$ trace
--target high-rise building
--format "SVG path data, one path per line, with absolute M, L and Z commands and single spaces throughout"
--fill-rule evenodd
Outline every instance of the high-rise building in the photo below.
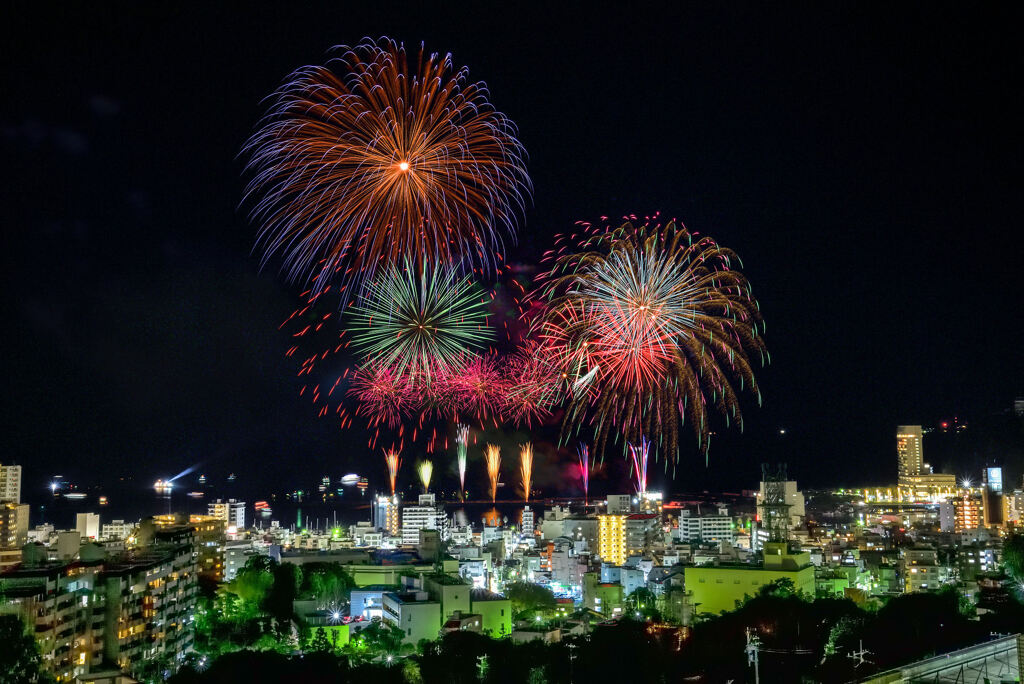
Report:
M 535 522 L 534 517 L 534 513 L 530 507 L 526 506 L 522 513 L 522 522 L 521 529 L 523 538 L 532 538 L 534 534 Z
M 20 503 L 20 496 L 22 472 L 22 466 L 18 465 L 4 465 L 0 464 L 0 502 L 9 502 Z
M 238 530 L 245 530 L 245 502 L 232 499 L 225 501 L 219 499 L 214 502 L 209 503 L 207 514 L 214 517 L 224 520 L 226 527 L 234 527 Z
M 898 476 L 901 478 L 909 476 L 916 476 L 925 474 L 923 464 L 922 429 L 920 425 L 905 425 L 897 427 L 897 436 Z
M 419 532 L 422 529 L 435 529 L 439 531 L 442 540 L 447 540 L 447 519 L 442 506 L 435 505 L 435 494 L 423 494 L 418 497 L 417 506 L 406 506 L 401 509 L 402 517 L 402 544 L 407 545 L 418 545 L 420 537 Z
M 602 560 L 615 565 L 622 565 L 627 558 L 626 535 L 626 514 L 598 514 L 598 555 Z
M 983 498 L 979 495 L 966 493 L 954 501 L 955 516 L 954 525 L 954 532 L 960 532 L 967 530 L 973 530 L 983 526 L 985 517 Z
M 651 547 L 658 532 L 659 522 L 659 516 L 649 513 L 633 514 L 626 517 L 625 524 L 625 535 L 626 557 L 640 555 L 648 555 L 651 551 Z
M 400 501 L 396 495 L 389 496 L 383 495 L 377 495 L 372 508 L 372 521 L 373 525 L 376 529 L 381 530 L 392 536 L 397 536 L 400 532 L 400 517 L 399 513 L 400 505 Z
M 100 518 L 98 514 L 94 513 L 78 513 L 76 516 L 76 529 L 79 533 L 83 541 L 90 539 L 95 540 L 100 539 Z
M 191 529 L 187 526 L 170 526 L 157 530 L 151 520 L 145 535 L 147 542 L 127 552 L 108 557 L 97 545 L 84 546 L 79 559 L 46 561 L 45 551 L 33 545 L 27 547 L 23 564 L 0 575 L 0 601 L 6 613 L 18 613 L 30 626 L 39 646 L 43 666 L 60 681 L 77 681 L 89 673 L 110 670 L 112 663 L 138 678 L 155 665 L 162 671 L 175 671 L 192 646 L 196 583 Z

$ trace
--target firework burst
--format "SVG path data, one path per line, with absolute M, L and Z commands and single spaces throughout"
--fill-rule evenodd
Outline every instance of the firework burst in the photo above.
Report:
M 487 467 L 492 503 L 496 501 L 497 488 L 500 474 L 500 448 L 492 444 L 488 444 L 485 449 L 485 460 Z
M 424 494 L 428 493 L 433 470 L 433 463 L 429 460 L 423 460 L 418 465 L 417 471 L 422 485 Z
M 253 219 L 261 224 L 257 247 L 264 252 L 264 264 L 275 254 L 283 257 L 283 268 L 292 282 L 310 283 L 317 294 L 334 282 L 349 293 L 380 268 L 411 260 L 417 273 L 441 264 L 490 270 L 499 259 L 503 233 L 512 236 L 532 189 L 525 168 L 526 155 L 511 121 L 491 106 L 485 84 L 469 80 L 467 68 L 456 68 L 450 55 L 429 54 L 422 50 L 411 58 L 402 44 L 384 38 L 334 49 L 337 55 L 322 66 L 307 66 L 294 71 L 273 96 L 272 106 L 243 150 L 250 178 L 245 192 Z
M 528 442 L 522 445 L 521 444 L 520 459 L 521 493 L 525 501 L 529 502 L 532 482 L 532 470 L 534 454 L 532 444 Z
M 387 366 L 377 363 L 371 362 L 358 369 L 351 378 L 348 394 L 358 400 L 357 414 L 365 416 L 371 429 L 384 424 L 393 429 L 399 426 L 403 418 L 407 417 L 416 405 L 413 385 L 405 378 L 401 377 Z
M 587 418 L 593 425 L 599 454 L 611 432 L 635 443 L 645 434 L 657 435 L 656 446 L 677 457 L 679 424 L 689 418 L 701 449 L 708 453 L 710 411 L 742 424 L 737 394 L 746 388 L 759 395 L 750 358 L 768 359 L 759 330 L 760 314 L 745 277 L 733 267 L 737 256 L 708 238 L 699 238 L 673 222 L 666 225 L 626 223 L 616 230 L 585 228 L 578 251 L 563 244 L 553 255 L 553 268 L 542 277 L 539 293 L 544 308 L 533 329 L 541 344 L 555 356 L 569 387 L 563 437 Z
M 404 379 L 408 384 L 419 383 L 427 385 L 440 374 L 458 368 L 468 349 L 478 348 L 491 338 L 486 323 L 486 306 L 481 293 L 468 278 L 459 276 L 451 269 L 439 268 L 417 275 L 411 268 L 399 269 L 395 267 L 387 270 L 368 284 L 366 292 L 358 304 L 352 307 L 348 317 L 355 350 L 366 355 L 374 364 L 387 368 L 396 377 Z
M 456 429 L 457 462 L 460 482 L 460 499 L 465 499 L 465 476 L 467 464 L 467 454 L 469 427 L 463 424 L 459 424 Z
M 396 490 L 397 476 L 400 466 L 400 455 L 398 451 L 392 449 L 385 452 L 385 456 L 384 456 L 388 471 L 389 477 L 389 482 L 391 490 L 391 494 L 395 496 Z

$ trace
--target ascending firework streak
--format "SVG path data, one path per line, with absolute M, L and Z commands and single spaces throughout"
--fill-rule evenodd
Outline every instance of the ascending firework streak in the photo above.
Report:
M 520 459 L 521 488 L 524 500 L 528 502 L 530 497 L 532 474 L 533 452 L 532 444 L 528 442 L 522 445 L 521 444 Z
M 460 485 L 460 499 L 465 499 L 465 475 L 467 463 L 468 426 L 464 424 L 458 424 L 456 431 L 457 459 L 459 473 Z
M 396 494 L 396 486 L 397 476 L 400 465 L 400 453 L 392 449 L 387 451 L 385 454 L 385 459 L 388 469 L 390 486 L 392 495 Z
M 490 491 L 493 504 L 496 499 L 496 494 L 500 470 L 500 447 L 489 443 L 485 449 L 485 456 L 490 484 Z
M 428 493 L 433 467 L 432 462 L 428 460 L 423 460 L 418 467 L 418 472 L 423 488 L 424 494 Z
M 585 506 L 588 502 L 589 472 L 590 469 L 589 454 L 589 447 L 585 444 L 581 444 L 579 447 L 579 458 L 581 477 L 585 501 Z
M 647 476 L 647 466 L 650 442 L 645 437 L 641 437 L 641 443 L 639 447 L 629 444 L 629 450 L 633 461 L 635 476 L 637 480 L 637 492 L 642 499 L 646 494 Z

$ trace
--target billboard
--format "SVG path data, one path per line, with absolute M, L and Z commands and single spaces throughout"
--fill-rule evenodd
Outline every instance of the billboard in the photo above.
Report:
M 1001 467 L 994 467 L 986 469 L 988 490 L 995 492 L 1002 492 L 1002 471 Z

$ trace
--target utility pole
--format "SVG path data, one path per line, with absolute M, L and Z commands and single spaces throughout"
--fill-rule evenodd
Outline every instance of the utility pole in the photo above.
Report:
M 760 639 L 749 626 L 746 630 L 747 643 L 745 649 L 748 659 L 748 665 L 753 665 L 755 673 L 755 684 L 759 684 L 759 655 Z
M 859 639 L 859 649 L 848 654 L 847 657 L 856 662 L 854 668 L 861 666 L 866 662 L 870 663 L 871 661 L 865 658 L 866 655 L 872 652 L 863 648 L 863 641 Z

